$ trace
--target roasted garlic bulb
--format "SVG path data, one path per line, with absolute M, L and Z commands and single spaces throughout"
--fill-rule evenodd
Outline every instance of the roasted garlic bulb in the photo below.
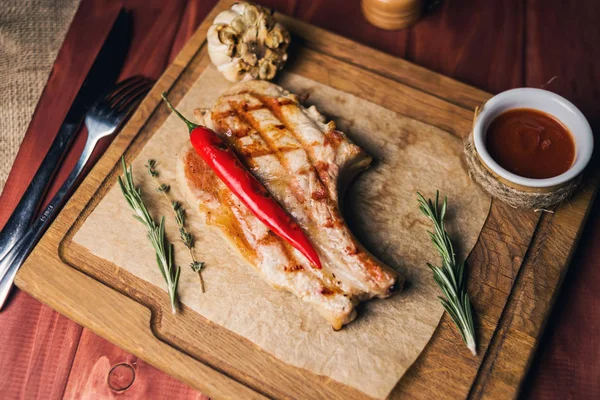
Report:
M 276 22 L 270 11 L 263 7 L 245 2 L 235 3 L 230 9 L 219 13 L 207 33 L 208 51 L 211 60 L 217 68 L 229 81 L 236 82 L 256 79 L 269 80 L 275 77 L 277 71 L 282 68 L 287 59 L 287 50 L 290 40 L 289 32 L 280 24 Z

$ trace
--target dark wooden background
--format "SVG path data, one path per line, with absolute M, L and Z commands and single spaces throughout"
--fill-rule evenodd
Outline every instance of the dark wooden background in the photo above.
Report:
M 573 1 L 551 0 L 445 0 L 412 28 L 396 32 L 386 32 L 369 25 L 362 16 L 358 0 L 258 0 L 262 4 L 360 42 L 491 92 L 522 86 L 540 87 L 553 77 L 557 77 L 547 88 L 573 101 L 586 114 L 596 132 L 600 126 L 600 3 L 596 0 Z M 108 398 L 180 399 L 203 398 L 200 394 L 53 311 L 22 292 L 15 290 L 5 311 L 0 313 L 0 397 L 9 399 Z M 121 77 L 137 74 L 158 78 L 214 4 L 215 0 L 133 0 L 129 1 L 83 0 L 72 24 L 36 111 L 0 201 L 0 227 L 4 224 L 41 161 L 121 6 L 132 9 L 134 22 L 133 44 Z M 540 399 L 600 399 L 600 211 L 596 202 L 526 382 L 522 397 Z M 78 139 L 54 186 L 54 192 L 78 156 L 86 137 L 82 134 Z M 113 387 L 124 387 L 135 377 L 133 385 L 123 392 L 112 391 L 107 380 L 110 368 L 120 363 L 126 363 L 113 371 L 109 379 Z

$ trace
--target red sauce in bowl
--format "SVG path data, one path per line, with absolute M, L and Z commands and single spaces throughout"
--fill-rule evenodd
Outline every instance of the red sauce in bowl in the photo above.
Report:
M 491 157 L 503 168 L 521 177 L 540 179 L 555 177 L 565 172 L 572 166 L 575 156 L 575 145 L 573 137 L 567 128 L 559 121 L 546 113 L 532 109 L 522 108 L 507 111 L 496 117 L 487 128 L 486 137 L 486 148 Z

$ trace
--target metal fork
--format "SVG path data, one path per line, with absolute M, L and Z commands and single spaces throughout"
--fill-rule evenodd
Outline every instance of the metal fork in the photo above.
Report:
M 85 122 L 88 132 L 87 140 L 81 155 L 75 166 L 68 177 L 39 218 L 30 226 L 24 234 L 6 254 L 0 261 L 0 311 L 4 305 L 17 272 L 29 254 L 53 219 L 57 212 L 63 205 L 89 160 L 95 147 L 101 139 L 110 135 L 115 131 L 130 113 L 136 107 L 152 86 L 153 82 L 141 76 L 135 76 L 115 85 L 110 92 L 91 106 L 86 115 Z

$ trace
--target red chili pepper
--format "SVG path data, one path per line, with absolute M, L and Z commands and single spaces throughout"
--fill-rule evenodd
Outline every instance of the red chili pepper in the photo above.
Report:
M 224 183 L 253 213 L 261 221 L 275 233 L 301 252 L 317 269 L 321 269 L 321 263 L 315 250 L 302 230 L 271 196 L 267 190 L 242 164 L 236 155 L 220 136 L 209 128 L 192 123 L 180 114 L 171 104 L 163 92 L 162 96 L 171 110 L 185 122 L 189 129 L 191 142 L 198 155 L 203 159 Z

